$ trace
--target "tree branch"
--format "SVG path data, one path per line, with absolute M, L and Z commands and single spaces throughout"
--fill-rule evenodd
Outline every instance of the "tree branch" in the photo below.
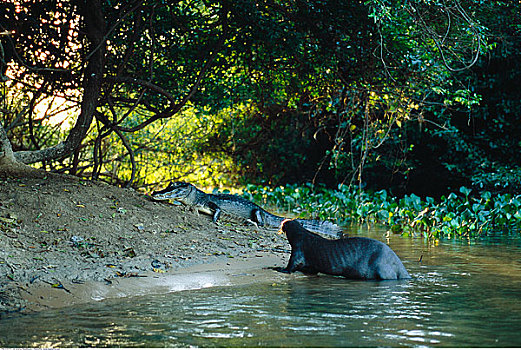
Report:
M 46 149 L 35 151 L 24 151 L 16 152 L 15 156 L 18 161 L 28 164 L 47 160 L 63 158 L 73 153 L 75 149 L 79 146 L 89 130 L 98 101 L 100 93 L 103 76 L 103 68 L 106 48 L 105 31 L 105 23 L 103 14 L 101 8 L 100 0 L 81 0 L 79 3 L 79 12 L 84 17 L 86 35 L 94 49 L 89 56 L 86 68 L 83 75 L 83 97 L 81 105 L 81 111 L 74 126 L 71 130 L 66 140 L 52 147 Z
M 135 132 L 140 130 L 157 120 L 161 119 L 168 118 L 179 112 L 193 96 L 200 86 L 205 75 L 211 66 L 220 48 L 224 42 L 224 35 L 219 41 L 216 47 L 209 58 L 202 67 L 194 84 L 186 96 L 178 104 L 176 99 L 167 91 L 159 86 L 148 81 L 129 77 L 111 77 L 107 78 L 109 81 L 138 84 L 158 93 L 167 98 L 167 100 L 171 103 L 171 107 L 164 111 L 156 114 L 137 126 L 131 128 L 119 127 L 119 130 L 126 132 Z

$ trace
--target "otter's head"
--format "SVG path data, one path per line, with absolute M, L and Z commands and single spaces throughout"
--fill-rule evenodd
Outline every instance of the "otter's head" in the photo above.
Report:
M 171 199 L 174 200 L 181 201 L 189 196 L 191 192 L 196 188 L 189 183 L 183 182 L 171 182 L 165 189 L 158 191 L 153 192 L 152 197 L 156 200 L 167 200 Z
M 292 219 L 286 219 L 281 223 L 279 231 L 280 234 L 285 233 L 290 243 L 293 242 L 304 235 L 304 234 L 308 232 L 307 230 L 303 228 L 301 224 L 296 220 Z

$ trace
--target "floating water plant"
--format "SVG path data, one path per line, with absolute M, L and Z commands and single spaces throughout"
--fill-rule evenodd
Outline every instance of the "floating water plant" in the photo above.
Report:
M 373 192 L 356 190 L 340 184 L 336 190 L 310 184 L 301 186 L 291 185 L 272 188 L 252 185 L 247 186 L 243 195 L 257 203 L 277 208 L 279 210 L 293 213 L 301 216 L 333 220 L 342 224 L 352 223 L 367 224 L 377 223 L 387 225 L 392 232 L 404 234 L 419 234 L 431 237 L 475 237 L 499 230 L 519 230 L 521 226 L 521 195 L 499 194 L 493 195 L 489 192 L 475 193 L 470 189 L 461 186 L 458 194 L 452 193 L 437 200 L 430 197 L 423 199 L 413 194 L 398 198 L 391 196 L 384 190 Z

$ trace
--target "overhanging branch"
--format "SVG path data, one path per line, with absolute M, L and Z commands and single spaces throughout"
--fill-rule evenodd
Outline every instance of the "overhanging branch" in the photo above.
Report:
M 71 130 L 66 140 L 52 147 L 36 151 L 21 151 L 15 153 L 16 159 L 22 163 L 29 164 L 42 161 L 62 158 L 68 156 L 73 153 L 76 148 L 80 146 L 90 127 L 99 98 L 103 76 L 103 69 L 106 47 L 105 34 L 105 23 L 103 14 L 101 8 L 100 0 L 91 1 L 83 0 L 79 2 L 79 13 L 83 16 L 86 35 L 94 49 L 89 56 L 84 74 L 83 86 L 84 88 L 81 106 L 81 111 L 74 126 Z

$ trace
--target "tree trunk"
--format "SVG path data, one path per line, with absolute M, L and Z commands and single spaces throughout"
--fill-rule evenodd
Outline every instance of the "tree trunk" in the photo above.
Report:
M 16 160 L 14 156 L 10 142 L 4 129 L 0 124 L 0 166 L 3 166 L 5 164 L 10 164 L 16 162 Z
M 87 57 L 87 65 L 83 75 L 83 96 L 80 113 L 66 140 L 52 147 L 35 151 L 19 151 L 14 154 L 17 160 L 23 163 L 28 164 L 42 161 L 62 158 L 70 155 L 79 147 L 86 136 L 92 122 L 94 113 L 97 106 L 100 94 L 103 77 L 103 71 L 106 48 L 106 44 L 105 37 L 106 29 L 104 17 L 101 8 L 100 0 L 78 0 L 79 13 L 83 16 L 86 35 L 90 42 L 90 53 Z
M 33 169 L 17 161 L 12 150 L 12 146 L 2 125 L 0 123 L 0 172 L 10 172 L 24 170 Z

